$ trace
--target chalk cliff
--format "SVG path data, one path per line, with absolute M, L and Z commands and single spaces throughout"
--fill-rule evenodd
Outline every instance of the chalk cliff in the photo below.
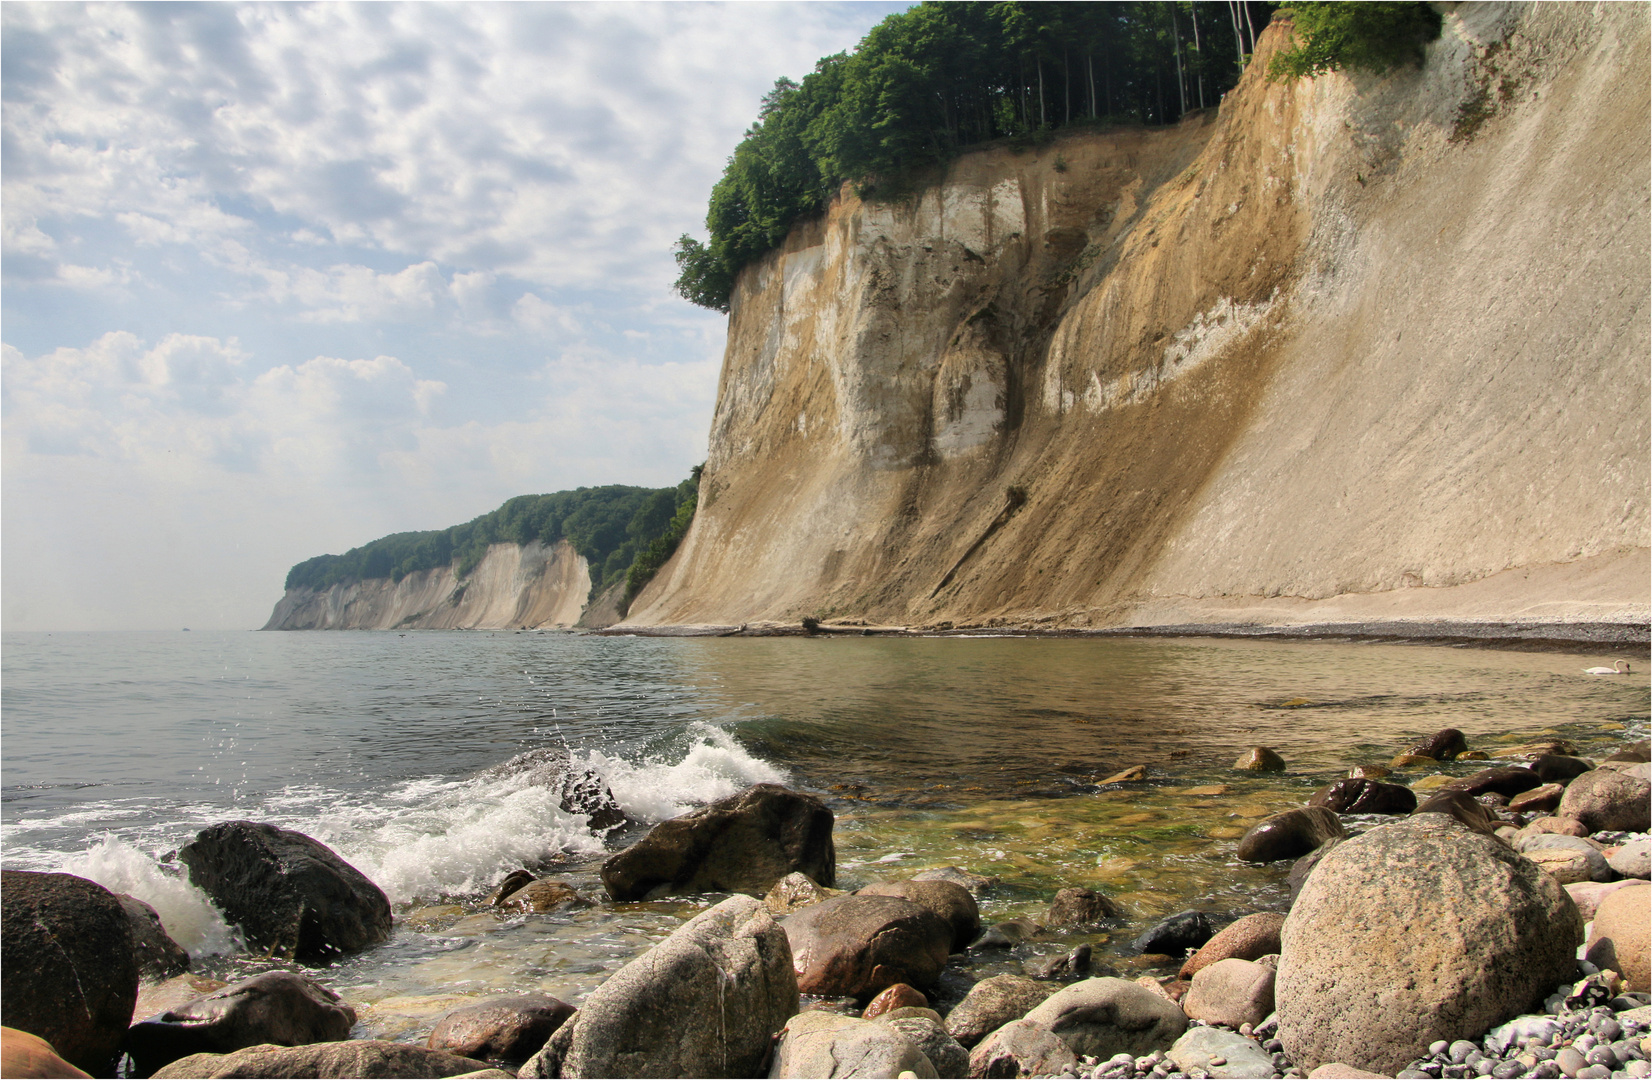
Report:
M 340 583 L 323 590 L 293 588 L 278 602 L 264 630 L 341 629 L 485 629 L 570 627 L 579 622 L 592 586 L 587 562 L 565 539 L 549 546 L 536 542 L 523 545 L 500 543 L 489 546 L 487 553 L 461 582 L 452 565 L 405 575 L 399 582 L 383 578 Z
M 1393 618 L 1647 623 L 1649 507 L 1648 7 L 1638 4 L 1456 5 L 1422 69 L 1268 84 L 1260 73 L 1285 30 L 1270 28 L 1251 69 L 1220 107 L 1166 129 L 1071 134 L 1034 149 L 991 148 L 964 156 L 913 198 L 886 204 L 844 195 L 738 279 L 697 519 L 676 555 L 630 608 L 632 624 L 727 623 L 823 616 L 922 626 L 1004 623 L 1043 626 L 1330 622 Z

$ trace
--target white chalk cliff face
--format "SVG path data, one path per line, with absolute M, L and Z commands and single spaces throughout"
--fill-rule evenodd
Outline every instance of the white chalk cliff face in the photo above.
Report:
M 592 586 L 587 562 L 564 540 L 548 547 L 535 541 L 527 545 L 496 543 L 462 581 L 451 566 L 409 574 L 396 583 L 388 578 L 342 583 L 321 591 L 305 588 L 290 590 L 276 607 L 264 629 L 499 629 L 573 627 L 580 619 Z
M 1649 505 L 1648 8 L 1644 5 L 1459 5 L 1421 70 L 1267 84 L 1260 75 L 1284 30 L 1270 28 L 1253 68 L 1220 107 L 1168 129 L 1070 134 L 1036 149 L 995 148 L 964 156 L 915 197 L 881 204 L 844 195 L 739 278 L 698 516 L 678 554 L 630 608 L 634 624 L 729 623 L 819 615 L 926 626 L 988 622 L 1067 626 L 1426 619 L 1636 622 L 1649 618 Z

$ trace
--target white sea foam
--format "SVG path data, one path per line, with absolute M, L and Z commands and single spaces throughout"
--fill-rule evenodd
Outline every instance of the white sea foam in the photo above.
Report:
M 687 730 L 693 741 L 682 758 L 675 763 L 655 757 L 633 762 L 594 750 L 573 756 L 576 765 L 594 770 L 606 782 L 622 809 L 631 819 L 654 822 L 678 816 L 696 806 L 731 795 L 757 783 L 786 783 L 788 772 L 746 751 L 729 732 L 708 723 L 694 722 Z
M 155 908 L 168 935 L 194 957 L 234 953 L 242 948 L 236 934 L 204 893 L 185 878 L 167 870 L 145 851 L 107 834 L 89 849 L 64 861 L 62 871 L 92 880 L 112 891 L 133 896 Z

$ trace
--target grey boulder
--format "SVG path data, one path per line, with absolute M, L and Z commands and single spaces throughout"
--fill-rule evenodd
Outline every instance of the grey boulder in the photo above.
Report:
M 1249 1078 L 1270 1076 L 1275 1072 L 1271 1056 L 1254 1040 L 1218 1027 L 1200 1026 L 1191 1028 L 1174 1043 L 1166 1054 L 1181 1072 L 1188 1073 L 1199 1069 L 1214 1078 Z M 1211 1065 L 1216 1058 L 1224 1061 L 1222 1065 Z
M 996 1080 L 1012 1080 L 1023 1077 L 1056 1076 L 1076 1070 L 1078 1063 L 1076 1055 L 1066 1042 L 1043 1025 L 1028 1019 L 1019 1019 L 990 1033 L 971 1050 L 968 1077 Z
M 937 1016 L 920 1016 L 907 1011 L 899 1015 L 885 1015 L 878 1018 L 878 1022 L 887 1024 L 910 1039 L 930 1062 L 938 1077 L 948 1080 L 966 1077 L 969 1070 L 970 1052 L 945 1031 Z
M 1136 984 L 1119 978 L 1093 978 L 1065 987 L 1029 1012 L 1024 1019 L 1047 1028 L 1063 1040 L 1075 1054 L 1104 1059 L 1125 1051 L 1138 1056 L 1169 1047 L 1187 1028 L 1187 1017 L 1175 1003 Z
M 976 983 L 961 1002 L 946 1015 L 946 1030 L 965 1048 L 973 1047 L 988 1034 L 1009 1023 L 1025 1016 L 1055 993 L 1053 987 L 1023 976 L 1007 974 L 988 977 Z
M 769 1049 L 770 1039 L 799 1009 L 798 987 L 786 935 L 758 899 L 735 895 L 694 917 L 649 951 L 621 968 L 589 995 L 580 1010 L 558 1030 L 551 1043 L 563 1039 L 567 1048 L 560 1056 L 560 1075 L 583 1077 L 734 1077 L 755 1075 Z M 536 1055 L 521 1075 L 544 1075 L 529 1070 L 540 1057 Z
M 1391 1075 L 1438 1040 L 1474 1039 L 1520 1013 L 1572 974 L 1584 926 L 1575 906 L 1560 884 L 1498 839 L 1473 831 L 1448 815 L 1428 813 L 1377 828 L 1341 844 L 1316 866 L 1284 923 L 1276 992 L 1280 1037 L 1291 1060 L 1307 1070 L 1332 1061 Z
M 769 1078 L 861 1078 L 894 1077 L 908 1071 L 921 1078 L 937 1078 L 935 1068 L 908 1036 L 886 1023 L 813 1010 L 793 1017 L 785 1026 L 775 1050 Z M 727 1076 L 745 1076 L 749 1073 L 723 1073 Z

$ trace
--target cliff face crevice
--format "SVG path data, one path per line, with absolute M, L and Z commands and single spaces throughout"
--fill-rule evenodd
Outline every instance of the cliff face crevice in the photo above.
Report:
M 527 629 L 575 626 L 581 619 L 591 587 L 588 564 L 565 539 L 549 546 L 536 541 L 525 545 L 501 543 L 490 546 L 485 556 L 462 581 L 452 565 L 405 575 L 399 582 L 386 578 L 339 583 L 321 591 L 308 588 L 291 589 L 276 606 L 265 630 L 348 629 Z
M 861 202 L 848 191 L 737 281 L 698 515 L 679 552 L 630 608 L 634 624 L 731 623 L 812 615 L 925 625 L 992 622 L 1079 626 L 1204 621 L 1295 621 L 1376 616 L 1646 620 L 1649 512 L 1647 10 L 1643 5 L 1478 4 L 1457 7 L 1422 69 L 1269 85 L 1259 74 L 1284 31 L 1271 27 L 1249 72 L 1221 106 L 1167 129 L 1074 133 L 1035 149 L 991 148 L 960 158 L 938 182 L 903 202 Z

